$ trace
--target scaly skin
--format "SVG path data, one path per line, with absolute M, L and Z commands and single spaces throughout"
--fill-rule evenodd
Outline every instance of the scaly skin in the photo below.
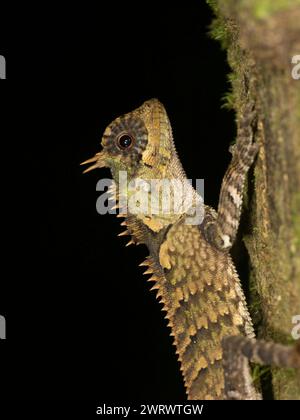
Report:
M 222 363 L 222 339 L 227 336 L 254 336 L 251 322 L 238 276 L 228 251 L 235 237 L 240 216 L 244 179 L 258 149 L 252 144 L 251 133 L 251 123 L 253 116 L 248 109 L 239 129 L 239 137 L 233 152 L 232 163 L 225 176 L 221 191 L 218 213 L 206 205 L 203 221 L 198 225 L 186 223 L 189 216 L 186 211 L 153 214 L 148 212 L 120 214 L 126 218 L 122 225 L 126 226 L 126 233 L 132 236 L 131 243 L 143 243 L 148 247 L 150 255 L 142 265 L 148 266 L 146 273 L 153 274 L 151 278 L 167 314 L 182 371 L 187 393 L 189 399 L 225 399 L 224 374 Z M 119 199 L 127 193 L 118 186 L 118 172 L 125 169 L 128 174 L 128 181 L 138 178 L 147 179 L 177 179 L 184 180 L 186 176 L 178 158 L 173 141 L 171 127 L 165 109 L 157 99 L 151 99 L 134 111 L 116 119 L 105 130 L 102 141 L 103 150 L 84 163 L 94 163 L 87 171 L 105 166 L 110 167 L 116 186 L 117 195 Z M 248 367 L 243 371 L 245 387 L 243 399 L 259 399 L 252 385 Z M 120 147 L 124 134 L 130 135 L 131 144 L 124 148 Z M 192 190 L 192 196 L 197 197 L 197 193 Z

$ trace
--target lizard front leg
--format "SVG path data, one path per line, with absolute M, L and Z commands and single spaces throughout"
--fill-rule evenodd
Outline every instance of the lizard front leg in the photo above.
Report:
M 231 147 L 232 159 L 223 179 L 220 194 L 218 207 L 217 218 L 212 220 L 207 221 L 204 225 L 204 234 L 208 241 L 221 250 L 229 250 L 235 239 L 239 224 L 242 206 L 243 190 L 246 177 L 248 171 L 253 162 L 258 150 L 258 145 L 253 142 L 253 126 L 255 122 L 255 113 L 253 110 L 253 103 L 251 102 L 246 105 L 242 111 L 240 120 L 238 126 L 237 140 L 235 145 Z

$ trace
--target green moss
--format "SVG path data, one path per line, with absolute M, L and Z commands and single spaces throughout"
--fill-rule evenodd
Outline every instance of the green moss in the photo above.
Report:
M 257 289 L 256 279 L 252 272 L 250 272 L 249 281 L 249 300 L 248 305 L 251 316 L 255 330 L 259 331 L 260 328 L 262 323 L 262 318 L 261 305 L 262 305 L 260 296 Z
M 228 92 L 225 93 L 222 99 L 223 104 L 222 107 L 229 109 L 238 109 L 240 106 L 240 97 L 241 99 L 244 84 L 244 80 L 243 76 L 245 72 L 245 58 L 244 54 L 236 42 L 237 33 L 237 29 L 236 25 L 232 19 L 225 18 L 219 9 L 215 2 L 208 1 L 216 15 L 216 17 L 210 26 L 209 34 L 212 38 L 220 43 L 222 49 L 227 50 L 227 59 L 229 64 L 233 71 L 228 75 L 228 79 L 231 86 Z
M 222 49 L 225 50 L 227 49 L 230 41 L 230 34 L 228 30 L 227 26 L 225 22 L 222 18 L 216 17 L 212 22 L 209 27 L 209 34 L 212 38 L 220 43 Z
M 247 1 L 251 9 L 253 16 L 259 19 L 267 19 L 271 15 L 278 12 L 283 11 L 295 6 L 300 5 L 300 0 L 258 0 L 256 1 L 252 2 Z
M 221 108 L 226 109 L 231 110 L 235 108 L 236 98 L 236 97 L 235 93 L 233 89 L 233 85 L 236 81 L 237 78 L 235 73 L 231 72 L 232 73 L 229 73 L 227 77 L 231 87 L 230 88 L 223 96 L 221 100 L 222 102 Z
M 297 114 L 297 118 L 300 122 L 300 90 L 298 91 L 297 102 L 297 111 L 296 116 Z M 295 81 L 298 83 L 299 83 L 299 81 Z
M 288 368 L 272 368 L 273 381 L 274 393 L 280 395 L 282 400 L 300 400 L 299 390 L 300 386 L 300 381 L 299 376 L 296 369 Z
M 214 12 L 217 13 L 218 11 L 218 0 L 206 0 L 207 4 L 211 7 Z
M 300 192 L 294 194 L 293 199 L 291 213 L 292 226 L 294 231 L 293 240 L 294 240 L 293 247 L 292 251 L 295 252 L 300 249 Z
M 235 99 L 234 93 L 230 90 L 223 95 L 221 99 L 222 103 L 221 108 L 224 109 L 230 110 L 234 109 Z
M 264 375 L 269 374 L 271 369 L 270 366 L 262 366 L 258 364 L 253 363 L 252 366 L 251 373 L 252 379 L 254 383 L 255 386 L 259 386 L 261 380 Z

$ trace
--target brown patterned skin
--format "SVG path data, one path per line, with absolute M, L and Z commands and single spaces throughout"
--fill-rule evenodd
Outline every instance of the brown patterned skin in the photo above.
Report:
M 222 339 L 227 336 L 243 335 L 249 337 L 254 336 L 251 321 L 237 274 L 228 251 L 234 241 L 240 217 L 244 179 L 257 151 L 257 147 L 252 142 L 251 123 L 253 119 L 251 109 L 247 109 L 239 127 L 238 140 L 234 148 L 232 162 L 225 176 L 221 189 L 218 213 L 209 207 L 205 206 L 204 220 L 195 225 L 186 223 L 188 217 L 187 212 L 163 214 L 120 214 L 126 218 L 122 225 L 126 226 L 126 233 L 132 236 L 130 243 L 143 243 L 147 245 L 150 255 L 142 265 L 148 266 L 146 273 L 153 274 L 149 280 L 154 282 L 153 288 L 163 303 L 180 362 L 187 393 L 189 399 L 225 399 L 224 373 L 222 363 Z M 147 180 L 154 179 L 186 179 L 175 149 L 170 122 L 163 106 L 157 99 L 151 99 L 134 111 L 114 120 L 105 131 L 102 141 L 103 150 L 84 163 L 94 163 L 87 171 L 105 166 L 110 167 L 117 186 L 118 199 L 125 193 L 119 189 L 117 173 L 121 170 L 127 170 L 129 181 L 139 177 Z M 258 397 L 252 385 L 248 366 L 243 373 L 246 392 L 242 397 L 246 399 L 254 399 Z M 120 146 L 120 137 L 122 144 L 132 143 L 125 149 Z
M 239 280 L 229 255 L 215 248 L 208 243 L 198 226 L 186 225 L 183 220 L 179 220 L 168 232 L 164 244 L 164 260 L 169 262 L 169 270 L 165 269 L 166 284 L 164 294 L 166 300 L 168 315 L 174 336 L 174 340 L 181 365 L 185 384 L 189 398 L 194 399 L 218 399 L 223 398 L 224 381 L 222 363 L 222 349 L 221 342 L 224 337 L 241 334 L 253 336 L 253 332 L 244 297 L 240 287 Z

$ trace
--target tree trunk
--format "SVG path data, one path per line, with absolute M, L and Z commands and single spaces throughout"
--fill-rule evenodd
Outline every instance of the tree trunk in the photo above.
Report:
M 249 208 L 251 230 L 244 238 L 250 261 L 250 306 L 259 337 L 285 344 L 295 343 L 291 333 L 294 326 L 292 320 L 294 316 L 300 314 L 300 78 L 300 70 L 292 70 L 296 63 L 292 63 L 292 57 L 300 54 L 300 0 L 208 0 L 217 17 L 212 25 L 212 35 L 221 41 L 222 46 L 227 49 L 229 63 L 233 71 L 230 76 L 232 91 L 227 95 L 228 103 L 236 109 L 238 119 L 241 106 L 249 96 L 254 100 L 258 116 L 258 130 L 255 134 L 255 140 L 261 145 L 253 175 L 254 186 Z M 300 399 L 300 372 L 292 369 L 271 369 L 271 376 L 274 399 Z

